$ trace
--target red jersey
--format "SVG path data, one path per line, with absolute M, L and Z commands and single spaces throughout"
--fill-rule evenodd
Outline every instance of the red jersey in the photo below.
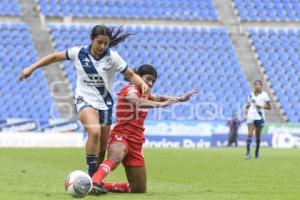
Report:
M 149 95 L 148 97 L 142 96 L 142 93 L 134 86 L 136 85 L 128 85 L 124 87 L 123 87 L 118 94 L 118 98 L 116 112 L 116 119 L 117 121 L 115 127 L 112 129 L 111 134 L 119 134 L 126 138 L 128 140 L 132 141 L 136 143 L 144 143 L 145 140 L 144 135 L 144 121 L 146 117 L 148 112 L 147 109 L 142 108 L 138 108 L 133 104 L 127 101 L 125 98 L 128 94 L 135 94 L 138 98 L 149 99 Z

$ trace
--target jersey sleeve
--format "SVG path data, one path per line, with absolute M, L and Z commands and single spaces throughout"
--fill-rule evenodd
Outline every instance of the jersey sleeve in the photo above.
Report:
M 65 51 L 66 57 L 69 61 L 70 60 L 74 61 L 78 56 L 80 49 L 80 47 L 74 47 L 70 48 Z
M 114 52 L 113 56 L 114 60 L 114 65 L 116 69 L 116 71 L 123 73 L 125 72 L 128 67 L 128 65 L 123 59 L 117 52 Z

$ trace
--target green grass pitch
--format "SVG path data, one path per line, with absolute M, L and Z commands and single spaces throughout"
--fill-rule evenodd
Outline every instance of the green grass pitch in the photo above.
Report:
M 300 200 L 300 149 L 262 149 L 262 156 L 260 160 L 244 160 L 244 149 L 240 148 L 220 148 L 218 149 L 145 149 L 144 153 L 146 160 L 148 176 L 148 192 L 145 194 L 116 194 L 110 193 L 103 196 L 88 196 L 83 199 L 87 200 L 96 199 L 108 199 L 121 200 L 126 199 L 135 200 L 146 199 L 169 200 L 186 200 L 190 199 L 217 200 Z M 10 149 L 2 148 L 0 151 L 0 161 L 1 165 L 0 176 L 0 199 L 19 200 L 56 200 L 75 199 L 64 192 L 64 180 L 69 172 L 78 169 L 85 170 L 84 157 L 84 149 Z M 113 172 L 107 177 L 106 181 L 126 181 L 123 168 L 124 167 L 120 166 L 117 170 Z

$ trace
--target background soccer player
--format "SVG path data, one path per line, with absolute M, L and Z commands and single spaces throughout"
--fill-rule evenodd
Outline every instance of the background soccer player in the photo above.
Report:
M 100 186 L 103 180 L 109 172 L 113 170 L 122 162 L 125 168 L 128 181 L 128 183 L 104 183 L 104 187 L 110 191 L 115 192 L 127 192 L 142 193 L 146 192 L 146 172 L 144 160 L 142 153 L 142 146 L 145 140 L 144 135 L 144 121 L 147 115 L 147 108 L 161 108 L 175 103 L 187 101 L 193 94 L 199 92 L 195 90 L 181 97 L 173 97 L 157 96 L 147 95 L 149 96 L 142 95 L 142 92 L 140 88 L 130 83 L 130 84 L 122 88 L 118 94 L 117 115 L 117 122 L 109 137 L 108 148 L 108 159 L 103 162 L 92 178 L 94 185 L 93 193 L 103 193 Z M 148 86 L 152 88 L 157 78 L 157 72 L 155 68 L 150 65 L 142 65 L 137 69 L 136 73 L 141 76 Z
M 240 125 L 241 127 L 241 122 L 238 118 L 236 113 L 235 112 L 232 116 L 232 117 L 227 123 L 228 128 L 229 127 L 228 143 L 227 145 L 228 147 L 232 145 L 234 143 L 237 148 L 238 144 L 238 132 Z
M 113 100 L 111 96 L 112 88 L 112 82 L 116 72 L 122 72 L 125 78 L 142 88 L 142 92 L 149 91 L 148 85 L 143 82 L 143 80 L 130 69 L 125 61 L 120 56 L 117 52 L 110 49 L 126 39 L 130 34 L 122 31 L 121 27 L 108 27 L 104 25 L 97 25 L 93 27 L 90 36 L 91 42 L 90 46 L 74 47 L 64 51 L 53 53 L 45 57 L 28 67 L 24 69 L 19 79 L 21 81 L 29 77 L 36 69 L 58 61 L 71 60 L 75 67 L 77 74 L 77 79 L 75 99 L 75 105 L 78 116 L 88 134 L 88 138 L 86 144 L 86 160 L 88 168 L 88 172 L 91 177 L 96 170 L 103 160 L 105 156 L 107 141 L 112 121 L 112 114 Z
M 262 91 L 262 81 L 257 79 L 254 83 L 254 90 L 250 95 L 248 98 L 246 108 L 246 116 L 248 127 L 248 134 L 246 152 L 246 159 L 250 159 L 251 158 L 250 149 L 253 133 L 255 130 L 256 139 L 256 143 L 255 158 L 259 158 L 260 141 L 261 135 L 261 131 L 264 125 L 265 121 L 265 116 L 264 109 L 266 109 L 271 110 L 270 99 L 266 92 Z

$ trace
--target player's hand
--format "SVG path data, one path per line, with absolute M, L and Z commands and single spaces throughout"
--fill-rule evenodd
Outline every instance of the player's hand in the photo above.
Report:
M 162 107 L 162 108 L 172 104 L 178 103 L 179 102 L 178 99 L 169 99 L 163 102 L 160 102 L 160 107 Z
M 30 67 L 28 67 L 24 69 L 19 77 L 18 82 L 20 82 L 26 79 L 33 73 L 33 69 Z
M 193 89 L 192 91 L 187 93 L 183 96 L 178 98 L 179 101 L 182 102 L 189 100 L 191 96 L 199 92 L 199 90 L 197 89 Z
M 151 91 L 149 87 L 146 83 L 143 83 L 141 86 L 142 94 L 145 95 L 149 95 Z

